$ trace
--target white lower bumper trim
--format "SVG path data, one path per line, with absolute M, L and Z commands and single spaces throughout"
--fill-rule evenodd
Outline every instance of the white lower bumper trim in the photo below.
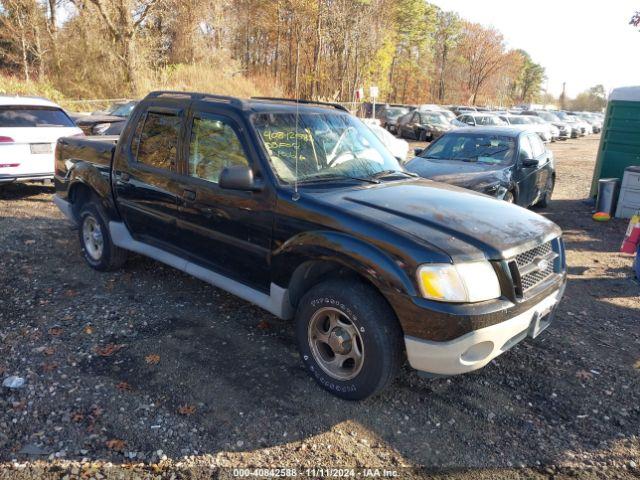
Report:
M 530 309 L 506 321 L 468 333 L 451 341 L 439 342 L 418 339 L 413 337 L 405 336 L 406 351 L 410 365 L 417 370 L 440 375 L 452 375 L 466 373 L 483 367 L 494 358 L 508 350 L 527 336 L 530 332 L 530 326 L 533 335 L 537 336 L 547 325 L 538 323 L 540 319 L 551 312 L 562 296 L 564 289 L 560 289 L 547 297 Z

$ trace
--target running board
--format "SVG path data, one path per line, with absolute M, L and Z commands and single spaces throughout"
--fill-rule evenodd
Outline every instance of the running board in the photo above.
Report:
M 270 294 L 268 295 L 222 275 L 214 271 L 207 269 L 161 249 L 136 240 L 130 234 L 125 224 L 121 222 L 110 221 L 109 229 L 113 243 L 118 247 L 144 255 L 184 272 L 256 305 L 283 319 L 289 319 L 293 317 L 293 310 L 288 299 L 288 290 L 280 287 L 274 283 L 270 283 Z

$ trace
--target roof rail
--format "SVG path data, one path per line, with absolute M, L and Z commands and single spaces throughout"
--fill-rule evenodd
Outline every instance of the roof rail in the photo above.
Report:
M 183 99 L 186 98 L 193 100 L 208 101 L 226 103 L 233 105 L 242 109 L 247 109 L 247 103 L 242 99 L 235 97 L 214 94 L 194 92 L 176 91 L 151 91 L 145 98 L 159 98 L 163 97 Z
M 255 96 L 250 99 L 257 100 L 263 100 L 272 101 L 287 102 L 305 104 L 328 106 L 344 111 L 349 113 L 349 110 L 345 107 L 337 103 L 325 102 L 309 100 L 297 99 L 286 98 L 274 97 L 267 97 Z

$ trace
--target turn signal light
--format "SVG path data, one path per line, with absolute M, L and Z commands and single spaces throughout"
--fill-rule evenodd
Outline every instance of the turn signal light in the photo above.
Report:
M 13 143 L 15 142 L 13 138 L 6 136 L 0 136 L 0 143 Z

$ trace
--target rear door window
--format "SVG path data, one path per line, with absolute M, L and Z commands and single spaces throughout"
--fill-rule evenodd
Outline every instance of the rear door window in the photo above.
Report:
M 136 159 L 140 163 L 153 167 L 168 170 L 175 166 L 177 157 L 179 134 L 182 120 L 179 115 L 149 111 L 143 121 L 143 125 L 140 131 L 139 141 L 137 149 Z
M 0 107 L 0 128 L 50 127 L 75 127 L 74 123 L 62 109 L 54 107 L 24 106 L 15 106 L 4 106 Z

